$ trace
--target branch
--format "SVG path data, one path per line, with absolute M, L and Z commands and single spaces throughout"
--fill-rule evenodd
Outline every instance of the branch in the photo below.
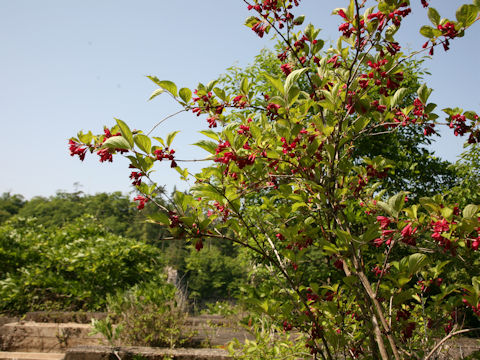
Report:
M 424 359 L 425 360 L 427 360 L 431 358 L 442 344 L 452 337 L 458 335 L 462 333 L 470 332 L 471 331 L 480 330 L 480 328 L 474 328 L 470 329 L 465 329 L 450 333 L 450 334 L 445 337 L 435 345 L 435 346 L 430 352 Z
M 154 125 L 152 129 L 146 134 L 148 136 L 162 123 L 170 118 L 175 116 L 183 112 L 184 112 L 188 111 L 185 109 L 183 109 L 179 111 L 166 117 L 158 122 L 158 123 Z

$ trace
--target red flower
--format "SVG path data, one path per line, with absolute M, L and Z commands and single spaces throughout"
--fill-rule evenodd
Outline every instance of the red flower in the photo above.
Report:
M 380 224 L 380 228 L 382 229 L 386 229 L 389 225 L 391 222 L 392 221 L 388 218 L 383 216 L 377 216 L 377 222 L 381 223 Z
M 149 200 L 149 199 L 141 195 L 139 195 L 133 199 L 135 200 L 133 201 L 137 201 L 140 203 L 137 206 L 138 209 L 141 210 L 145 207 L 145 205 Z
M 87 148 L 78 143 L 73 141 L 74 140 L 69 140 L 69 146 L 70 154 L 71 156 L 78 155 L 81 161 L 83 161 L 84 160 L 87 149 Z
M 292 68 L 291 64 L 285 63 L 287 64 L 282 64 L 280 68 L 281 68 L 282 72 L 287 76 L 292 72 Z
M 403 228 L 401 232 L 402 238 L 402 242 L 406 243 L 406 244 L 414 246 L 416 245 L 416 241 L 413 236 L 416 233 L 417 229 L 417 228 L 412 229 L 412 227 L 410 223 L 408 225 Z
M 100 157 L 100 162 L 104 162 L 107 161 L 112 162 L 113 160 L 112 154 L 110 153 L 108 149 L 104 148 L 106 149 L 101 149 L 97 151 L 97 153 Z

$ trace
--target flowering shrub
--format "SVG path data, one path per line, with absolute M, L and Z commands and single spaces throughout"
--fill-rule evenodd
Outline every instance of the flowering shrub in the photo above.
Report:
M 168 226 L 172 236 L 188 239 L 200 251 L 206 238 L 227 240 L 248 249 L 270 275 L 258 285 L 258 290 L 267 289 L 271 296 L 257 298 L 257 307 L 283 324 L 284 331 L 301 331 L 307 338 L 306 347 L 313 358 L 429 359 L 447 338 L 470 330 L 465 327 L 465 318 L 479 314 L 480 279 L 466 269 L 466 264 L 478 264 L 480 235 L 479 206 L 471 204 L 460 208 L 445 201 L 442 195 L 412 201 L 405 191 L 389 197 L 382 188 L 383 179 L 393 176 L 394 163 L 380 156 L 360 159 L 354 155 L 359 142 L 380 132 L 395 132 L 404 127 L 421 126 L 429 137 L 442 122 L 435 112 L 436 105 L 427 101 L 432 90 L 422 83 L 412 101 L 403 101 L 410 90 L 402 86 L 405 79 L 404 63 L 410 56 L 394 38 L 405 17 L 411 13 L 410 0 L 377 0 L 367 9 L 367 1 L 351 0 L 346 8 L 335 9 L 332 13 L 342 19 L 337 46 L 323 51 L 325 43 L 319 36 L 320 31 L 310 24 L 300 31 L 304 16 L 296 17 L 291 13 L 299 1 L 246 1 L 253 14 L 245 23 L 260 37 L 272 30 L 282 40 L 280 78 L 265 72 L 264 79 L 268 86 L 253 84 L 245 76 L 238 87 L 218 87 L 216 82 L 201 84 L 193 91 L 149 76 L 159 87 L 150 98 L 166 91 L 186 110 L 206 117 L 208 128 L 200 133 L 209 138 L 196 144 L 210 154 L 211 164 L 195 175 L 179 167 L 171 147 L 176 131 L 164 139 L 133 131 L 122 120 L 102 135 L 80 133 L 70 140 L 70 152 L 83 160 L 85 152 L 96 152 L 102 161 L 110 161 L 113 154 L 122 153 L 131 161 L 133 183 L 142 194 L 136 198 L 139 209 L 155 198 L 156 185 L 151 172 L 157 162 L 167 159 L 183 178 L 194 175 L 196 182 L 188 194 L 177 192 L 172 199 L 173 211 L 159 205 L 159 212 L 151 217 L 152 221 Z M 422 1 L 432 25 L 421 27 L 420 33 L 429 40 L 417 50 L 434 56 L 434 49 L 441 45 L 445 51 L 479 18 L 480 2 L 476 0 L 457 9 L 456 20 L 442 18 L 426 1 Z M 479 143 L 478 115 L 474 112 L 447 108 L 447 124 L 460 136 L 467 135 L 469 144 Z M 465 283 L 459 283 L 453 274 L 466 270 Z

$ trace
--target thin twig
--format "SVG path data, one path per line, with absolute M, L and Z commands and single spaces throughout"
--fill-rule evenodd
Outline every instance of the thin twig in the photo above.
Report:
M 161 124 L 165 121 L 183 112 L 184 112 L 188 111 L 185 109 L 183 109 L 179 111 L 166 117 L 161 120 L 156 124 L 153 127 L 146 135 L 148 136 Z

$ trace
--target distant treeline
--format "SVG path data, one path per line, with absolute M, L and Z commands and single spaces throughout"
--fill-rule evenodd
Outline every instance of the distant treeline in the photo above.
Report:
M 28 201 L 20 194 L 3 193 L 0 197 L 0 304 L 0 312 L 22 312 L 34 310 L 103 310 L 106 305 L 106 297 L 146 282 L 164 285 L 164 269 L 167 265 L 177 269 L 182 283 L 187 290 L 190 299 L 198 304 L 220 300 L 233 299 L 247 276 L 248 262 L 231 243 L 207 241 L 202 252 L 197 252 L 192 245 L 180 239 L 165 240 L 163 226 L 146 222 L 146 215 L 156 210 L 149 204 L 140 212 L 127 196 L 119 192 L 88 195 L 81 192 L 68 193 L 59 191 L 54 197 L 35 197 Z

